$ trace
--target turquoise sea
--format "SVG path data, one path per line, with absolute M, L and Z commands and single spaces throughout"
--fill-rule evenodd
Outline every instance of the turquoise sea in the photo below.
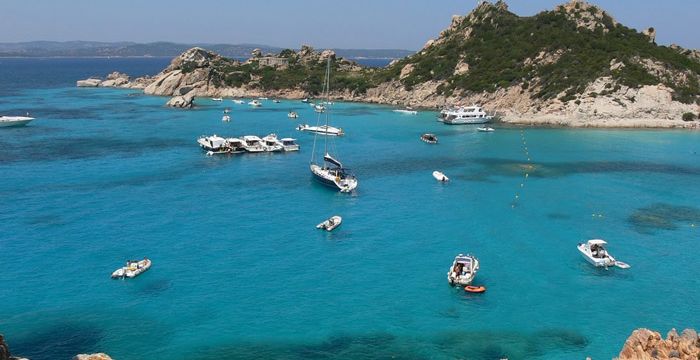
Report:
M 117 359 L 351 359 L 362 358 L 501 359 L 607 359 L 615 357 L 634 328 L 648 327 L 664 333 L 672 328 L 700 327 L 700 154 L 700 132 L 685 131 L 551 129 L 496 126 L 496 133 L 478 133 L 472 126 L 447 126 L 435 121 L 435 113 L 423 112 L 416 116 L 400 115 L 383 106 L 339 103 L 333 106 L 333 122 L 345 129 L 347 136 L 336 140 L 339 158 L 357 174 L 360 184 L 355 194 L 341 194 L 313 182 L 308 169 L 313 136 L 293 130 L 298 122 L 285 117 L 289 109 L 301 113 L 300 122 L 316 122 L 311 108 L 297 101 L 265 102 L 261 109 L 198 98 L 198 109 L 187 111 L 164 108 L 165 98 L 145 96 L 138 91 L 74 88 L 77 79 L 119 70 L 134 74 L 155 73 L 168 62 L 163 59 L 0 59 L 0 114 L 22 114 L 29 111 L 38 119 L 23 128 L 0 129 L 0 325 L 13 353 L 37 360 L 70 359 L 75 353 L 105 352 Z M 203 134 L 263 136 L 271 132 L 300 139 L 300 153 L 208 157 L 197 147 L 196 138 Z M 473 295 L 447 285 L 446 273 L 456 253 L 473 252 L 482 262 L 476 282 L 489 288 L 485 294 Z M 585 262 L 576 249 L 577 243 L 596 237 L 608 239 L 610 253 L 633 266 L 629 269 L 596 269 Z M 109 274 L 128 258 L 151 257 L 154 268 L 134 280 L 111 280 Z M 343 216 L 344 222 L 334 233 L 319 232 L 313 226 L 333 213 Z M 427 131 L 439 135 L 439 145 L 424 144 L 418 137 Z M 431 178 L 432 170 L 443 170 L 453 181 L 444 185 Z M 232 107 L 232 122 L 220 122 L 223 107 Z

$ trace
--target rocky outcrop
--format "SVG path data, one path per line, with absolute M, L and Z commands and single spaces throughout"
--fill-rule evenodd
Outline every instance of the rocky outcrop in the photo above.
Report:
M 98 353 L 94 354 L 80 354 L 75 356 L 72 360 L 112 360 L 112 358 L 106 354 L 104 353 Z
M 87 78 L 89 79 L 79 80 L 75 83 L 77 87 L 98 87 L 102 82 L 102 80 L 98 78 Z
M 650 42 L 653 43 L 655 43 L 656 36 L 656 32 L 655 28 L 651 27 L 649 27 L 649 28 L 642 31 L 642 34 L 648 37 Z
M 191 91 L 184 95 L 176 96 L 171 98 L 166 104 L 167 106 L 177 108 L 184 108 L 188 109 L 193 107 L 194 96 L 193 91 Z
M 667 335 L 665 340 L 659 333 L 648 329 L 636 329 L 626 341 L 622 350 L 619 355 L 619 360 L 657 360 L 669 359 L 692 360 L 700 359 L 700 338 L 695 330 L 685 329 L 680 336 L 673 328 Z
M 5 343 L 3 335 L 0 334 L 0 360 L 9 360 L 11 356 L 8 345 Z
M 603 10 L 582 0 L 571 0 L 567 3 L 556 7 L 555 11 L 563 12 L 569 20 L 573 21 L 580 28 L 584 28 L 593 31 L 597 29 L 602 29 L 606 34 L 610 30 L 606 24 L 606 19 L 610 19 L 612 26 L 616 26 L 619 24 Z

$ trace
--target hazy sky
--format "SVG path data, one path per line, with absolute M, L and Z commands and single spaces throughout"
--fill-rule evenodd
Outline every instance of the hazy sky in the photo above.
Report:
M 476 0 L 286 0 L 230 1 L 196 0 L 0 0 L 0 42 L 51 40 L 133 41 L 138 42 L 167 41 L 186 43 L 254 43 L 285 47 L 297 47 L 304 42 L 318 47 L 359 48 L 388 48 L 419 49 L 429 39 L 434 37 L 448 25 L 452 14 L 466 14 L 477 4 Z M 652 26 L 657 29 L 657 42 L 661 44 L 677 43 L 685 47 L 700 48 L 700 29 L 697 24 L 700 14 L 700 0 L 596 0 L 592 3 L 600 5 L 625 25 L 640 29 Z M 545 9 L 550 9 L 565 0 L 509 0 L 510 10 L 520 15 L 531 15 Z

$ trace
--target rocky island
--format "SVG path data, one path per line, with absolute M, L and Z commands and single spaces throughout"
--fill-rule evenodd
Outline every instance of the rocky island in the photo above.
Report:
M 552 10 L 529 17 L 521 17 L 509 11 L 505 2 L 483 2 L 466 16 L 454 16 L 450 25 L 415 54 L 396 61 L 381 69 L 366 68 L 337 56 L 330 50 L 319 52 L 305 45 L 298 51 L 287 49 L 275 55 L 254 51 L 251 58 L 243 62 L 226 58 L 201 48 L 192 48 L 175 58 L 168 67 L 155 76 L 133 79 L 124 74 L 112 73 L 105 80 L 91 79 L 78 81 L 78 86 L 95 86 L 143 89 L 146 94 L 172 97 L 168 106 L 191 108 L 195 97 L 271 97 L 297 99 L 319 95 L 325 60 L 331 58 L 333 66 L 332 99 L 339 100 L 431 108 L 478 103 L 490 111 L 497 111 L 504 123 L 585 127 L 667 127 L 700 128 L 700 56 L 697 51 L 656 45 L 654 28 L 638 32 L 619 23 L 607 12 L 584 1 L 573 0 Z

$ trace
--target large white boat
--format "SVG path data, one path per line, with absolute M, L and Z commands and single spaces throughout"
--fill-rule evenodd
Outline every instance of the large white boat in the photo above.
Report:
M 133 278 L 141 274 L 151 268 L 152 263 L 150 259 L 145 258 L 139 261 L 133 260 L 128 260 L 125 266 L 114 271 L 111 276 L 114 279 L 129 278 Z
M 292 138 L 283 138 L 279 140 L 282 142 L 283 149 L 285 152 L 298 151 L 300 150 L 300 146 L 296 143 L 296 139 Z
M 475 256 L 467 254 L 468 255 L 458 254 L 455 258 L 447 274 L 447 278 L 450 285 L 459 285 L 463 286 L 470 285 L 474 279 L 479 269 L 479 261 Z
M 454 109 L 446 109 L 441 111 L 440 114 L 439 120 L 446 124 L 456 125 L 463 124 L 481 124 L 486 123 L 492 120 L 493 116 L 487 114 L 479 105 L 475 105 L 467 107 L 462 107 Z
M 344 132 L 342 128 L 338 128 L 327 125 L 311 126 L 306 124 L 300 125 L 295 128 L 299 131 L 305 131 L 310 132 L 321 135 L 334 136 L 343 136 Z
M 611 255 L 610 255 L 606 249 L 607 242 L 601 239 L 592 239 L 584 243 L 579 243 L 577 247 L 581 254 L 588 262 L 597 267 L 609 267 L 616 266 L 625 269 L 631 267 L 627 264 L 617 260 Z
M 231 153 L 233 154 L 238 153 L 242 153 L 246 151 L 245 147 L 245 143 L 242 139 L 236 138 L 226 138 L 226 145 L 227 153 Z
M 34 118 L 25 116 L 0 116 L 0 127 L 14 127 L 23 126 L 34 120 Z
M 331 155 L 330 150 L 335 148 L 332 143 L 329 148 L 329 138 L 324 135 L 323 154 L 322 159 L 317 160 L 316 149 L 316 144 L 320 133 L 316 132 L 314 136 L 314 145 L 310 165 L 310 170 L 315 180 L 339 190 L 342 192 L 352 192 L 358 185 L 358 180 L 349 170 L 343 167 L 342 163 Z M 324 85 L 324 93 L 327 102 L 329 101 L 330 83 L 330 71 L 331 59 L 328 57 Z M 326 133 L 329 128 L 330 111 L 326 111 L 325 114 L 318 113 L 317 128 L 321 121 L 321 117 L 325 115 L 325 127 Z
M 262 138 L 262 145 L 263 147 L 266 152 L 274 152 L 283 151 L 284 149 L 282 142 L 278 140 L 276 134 L 270 134 Z
M 253 100 L 249 102 L 248 105 L 250 105 L 254 107 L 261 107 L 262 105 L 262 103 L 258 100 Z
M 206 151 L 210 151 L 215 153 L 224 151 L 227 143 L 226 139 L 216 135 L 210 136 L 201 136 L 197 141 L 201 148 Z
M 261 140 L 258 136 L 250 135 L 249 135 L 242 138 L 244 142 L 244 147 L 247 152 L 256 153 L 263 152 L 266 150 L 265 149 L 262 143 L 262 138 Z

